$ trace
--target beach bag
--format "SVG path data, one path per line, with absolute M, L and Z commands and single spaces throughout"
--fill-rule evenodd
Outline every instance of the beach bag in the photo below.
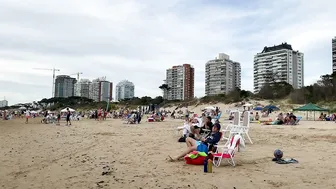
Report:
M 208 146 L 206 144 L 202 143 L 201 144 L 197 146 L 197 151 L 200 152 L 206 152 L 204 153 L 208 154 Z

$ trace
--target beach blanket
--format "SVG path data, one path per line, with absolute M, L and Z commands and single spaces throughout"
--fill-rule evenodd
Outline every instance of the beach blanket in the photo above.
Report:
M 295 159 L 291 158 L 281 159 L 277 159 L 275 158 L 271 161 L 274 161 L 279 164 L 286 164 L 297 163 L 299 162 Z

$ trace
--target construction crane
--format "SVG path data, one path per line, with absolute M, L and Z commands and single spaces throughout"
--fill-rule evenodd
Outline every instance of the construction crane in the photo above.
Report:
M 79 75 L 84 74 L 81 72 L 76 72 L 78 73 L 70 74 L 68 75 L 77 75 L 77 81 L 79 81 Z
M 52 68 L 53 69 L 41 68 L 34 68 L 32 69 L 39 70 L 52 71 L 53 75 L 52 90 L 52 97 L 56 96 L 55 95 L 55 73 L 56 71 L 60 71 L 60 69 Z

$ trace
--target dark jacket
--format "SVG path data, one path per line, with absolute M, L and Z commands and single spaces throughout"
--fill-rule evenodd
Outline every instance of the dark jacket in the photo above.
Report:
M 219 132 L 215 132 L 217 133 L 211 133 L 211 134 L 210 136 L 206 138 L 205 143 L 209 145 L 215 145 L 219 142 L 221 138 L 221 133 Z

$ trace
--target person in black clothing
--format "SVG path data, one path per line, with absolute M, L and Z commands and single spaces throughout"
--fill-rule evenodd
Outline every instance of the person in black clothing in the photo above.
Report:
M 68 107 L 67 109 L 66 121 L 67 122 L 66 125 L 67 127 L 69 122 L 69 125 L 71 125 L 70 117 L 71 113 Z
M 212 119 L 209 115 L 206 119 L 206 120 L 204 124 L 201 128 L 200 133 L 202 134 L 206 132 L 205 129 L 212 131 L 213 123 L 211 121 Z M 208 134 L 207 136 L 209 136 Z
M 219 124 L 215 124 L 212 128 L 212 131 L 210 136 L 206 138 L 203 138 L 199 141 L 196 140 L 190 137 L 187 137 L 186 140 L 187 148 L 185 151 L 175 158 L 172 158 L 169 156 L 168 155 L 169 161 L 176 161 L 182 158 L 187 154 L 193 151 L 196 151 L 198 146 L 202 144 L 203 143 L 209 146 L 212 146 L 217 144 L 220 140 L 221 139 L 220 126 Z

